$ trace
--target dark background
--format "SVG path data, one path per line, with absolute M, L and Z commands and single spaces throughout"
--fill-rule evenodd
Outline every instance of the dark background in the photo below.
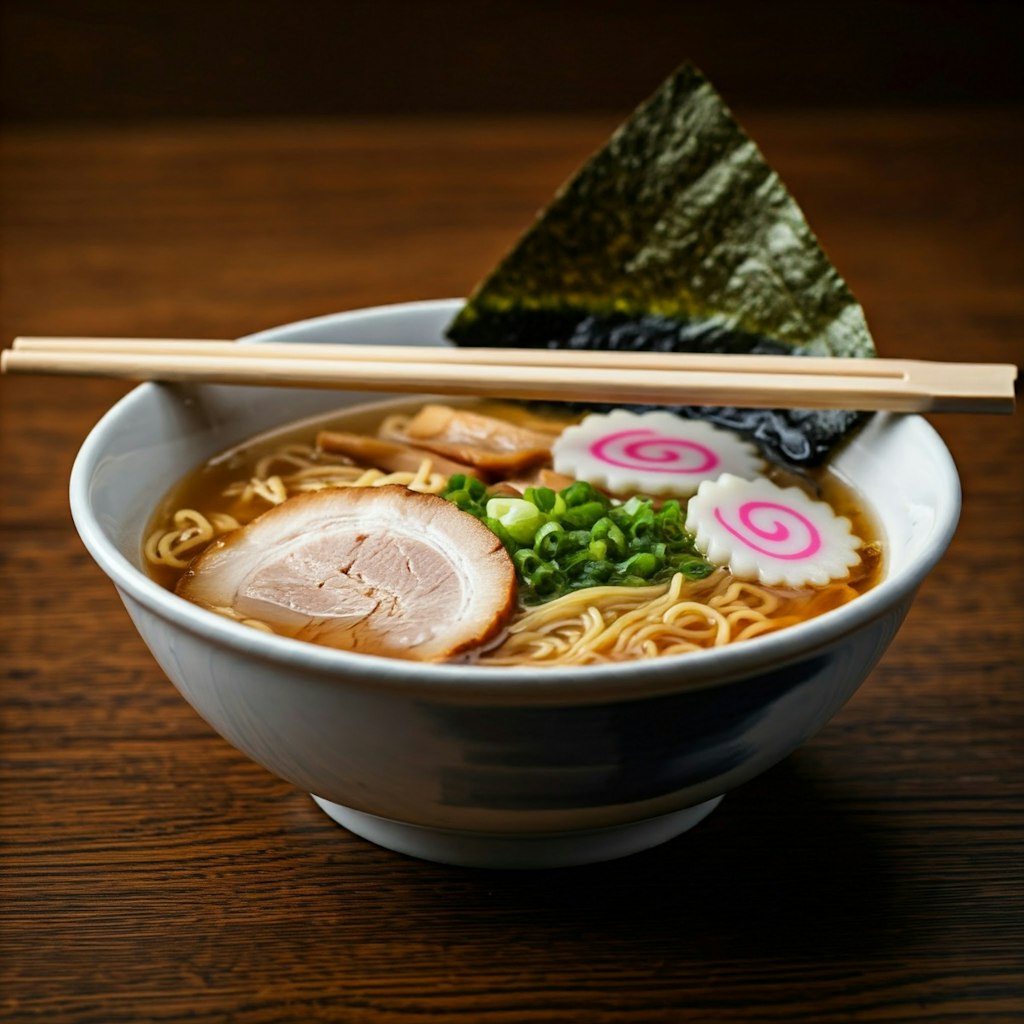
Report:
M 11 123 L 105 119 L 514 113 L 606 111 L 625 114 L 686 57 L 697 62 L 725 96 L 746 107 L 872 107 L 945 104 L 1012 104 L 1022 100 L 1021 47 L 1009 4 L 950 2 L 692 2 L 661 0 L 630 2 L 471 2 L 467 0 L 345 2 L 341 0 L 0 0 L 3 13 L 0 94 L 3 116 Z

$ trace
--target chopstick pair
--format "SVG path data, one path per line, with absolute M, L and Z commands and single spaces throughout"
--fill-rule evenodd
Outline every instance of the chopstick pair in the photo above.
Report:
M 629 404 L 706 405 L 763 408 L 803 408 L 911 412 L 1013 412 L 1017 368 L 1009 364 L 949 363 L 917 360 L 595 351 L 581 350 L 458 348 L 431 346 L 275 343 L 252 345 L 213 340 L 50 338 L 15 338 L 13 348 L 0 353 L 0 371 L 7 373 L 113 377 L 123 379 L 303 387 Z

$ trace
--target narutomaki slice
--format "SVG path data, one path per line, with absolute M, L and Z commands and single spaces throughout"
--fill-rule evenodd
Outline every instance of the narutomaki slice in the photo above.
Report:
M 497 537 L 476 519 L 440 497 L 391 485 L 365 488 L 329 488 L 291 498 L 210 545 L 192 564 L 177 586 L 177 594 L 197 604 L 239 619 L 256 620 L 280 634 L 341 649 L 399 658 L 438 661 L 475 648 L 498 635 L 514 609 L 516 589 L 514 566 Z

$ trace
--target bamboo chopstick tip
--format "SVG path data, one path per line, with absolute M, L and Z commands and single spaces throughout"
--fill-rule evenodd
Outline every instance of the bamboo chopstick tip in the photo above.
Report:
M 10 348 L 13 350 L 23 351 L 28 349 L 47 346 L 61 339 L 50 336 L 17 336 L 12 339 Z

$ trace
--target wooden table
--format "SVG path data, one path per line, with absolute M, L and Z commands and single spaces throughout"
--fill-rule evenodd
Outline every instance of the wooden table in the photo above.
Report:
M 1024 417 L 935 417 L 962 471 L 965 505 L 958 535 L 883 662 L 834 722 L 783 763 L 735 793 L 698 829 L 658 849 L 613 864 L 554 872 L 500 873 L 433 866 L 378 849 L 334 826 L 303 793 L 270 776 L 215 735 L 165 681 L 72 528 L 65 494 L 72 458 L 91 425 L 127 387 L 111 382 L 7 378 L 2 385 L 2 903 L 0 907 L 0 1017 L 7 1021 L 403 1022 L 950 1021 L 1024 1020 L 1023 763 Z M 370 304 L 465 294 L 616 120 L 587 119 L 170 125 L 25 129 L 8 133 L 4 162 L 3 342 L 18 334 L 235 336 L 276 323 Z M 1024 315 L 1020 112 L 834 113 L 744 115 L 868 312 L 882 354 L 1021 362 Z

